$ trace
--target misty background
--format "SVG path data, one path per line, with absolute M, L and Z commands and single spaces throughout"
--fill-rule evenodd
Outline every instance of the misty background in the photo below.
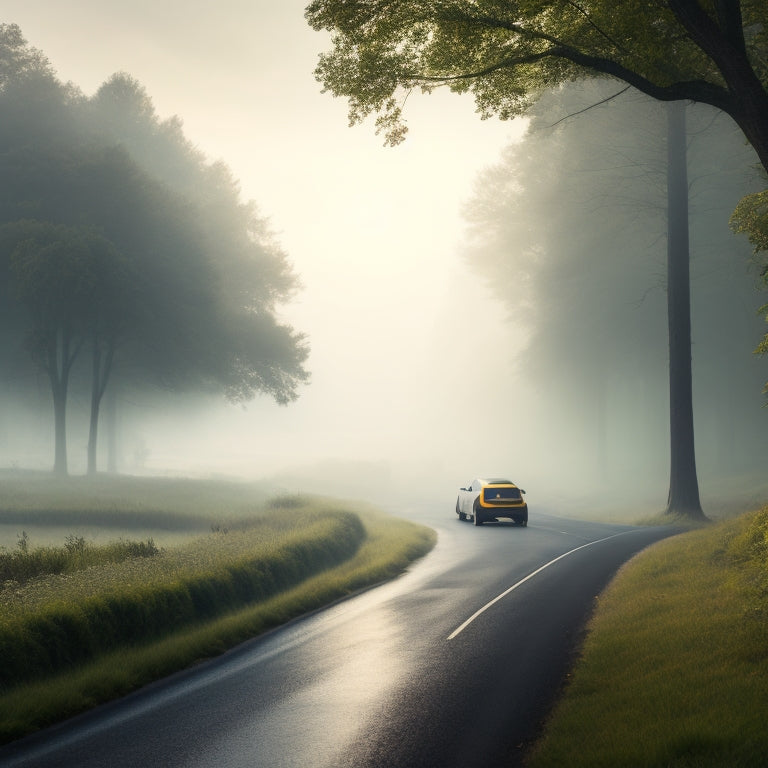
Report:
M 235 406 L 218 395 L 138 387 L 116 389 L 118 470 L 126 473 L 211 474 L 273 480 L 288 490 L 385 495 L 417 482 L 452 503 L 455 487 L 483 473 L 508 475 L 528 491 L 528 502 L 641 505 L 663 506 L 668 484 L 668 436 L 663 107 L 631 93 L 577 115 L 621 88 L 600 82 L 571 87 L 544 99 L 529 121 L 480 121 L 470 99 L 442 93 L 408 99 L 409 139 L 398 148 L 384 148 L 370 125 L 348 129 L 345 103 L 322 94 L 311 73 L 328 41 L 305 26 L 302 2 L 150 3 L 110 9 L 97 2 L 11 2 L 1 21 L 18 24 L 30 45 L 43 50 L 61 82 L 71 82 L 90 100 L 116 72 L 125 72 L 145 89 L 159 122 L 179 116 L 184 137 L 211 162 L 226 163 L 244 201 L 254 200 L 267 237 L 283 254 L 303 287 L 276 308 L 280 321 L 307 335 L 311 383 L 297 387 L 298 400 L 282 408 L 266 395 Z M 725 117 L 699 107 L 689 110 L 695 423 L 702 503 L 760 484 L 768 436 L 762 393 L 767 364 L 751 353 L 765 329 L 748 244 L 728 230 L 728 217 L 740 197 L 760 184 L 744 140 Z M 40 373 L 12 374 L 1 372 L 0 465 L 48 469 L 53 452 L 49 386 Z M 70 471 L 85 470 L 88 397 L 83 387 L 72 390 L 68 420 Z M 130 145 L 124 126 L 116 125 L 119 140 Z

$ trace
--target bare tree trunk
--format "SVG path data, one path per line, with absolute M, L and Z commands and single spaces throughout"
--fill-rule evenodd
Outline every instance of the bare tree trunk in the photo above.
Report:
M 700 503 L 695 457 L 692 390 L 689 249 L 688 195 L 686 144 L 685 103 L 672 101 L 668 106 L 667 160 L 668 212 L 668 300 L 670 413 L 670 484 L 666 514 L 680 515 L 694 519 L 706 519 Z
M 94 475 L 97 471 L 98 424 L 100 412 L 100 405 L 110 376 L 114 351 L 114 346 L 110 343 L 104 356 L 102 346 L 97 339 L 94 339 L 92 357 L 92 380 L 91 403 L 87 464 L 87 474 Z
M 100 399 L 99 389 L 101 362 L 101 351 L 98 343 L 93 343 L 92 376 L 91 405 L 90 413 L 89 436 L 87 451 L 87 475 L 95 475 L 97 471 L 97 452 L 98 430 Z

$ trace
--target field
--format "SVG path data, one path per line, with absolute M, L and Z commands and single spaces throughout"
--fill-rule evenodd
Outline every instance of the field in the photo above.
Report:
M 764 765 L 768 747 L 768 732 L 764 726 L 768 717 L 768 507 L 662 541 L 627 563 L 606 592 L 600 598 L 580 660 L 543 737 L 528 760 L 529 768 L 632 766 L 636 768 L 713 768 L 722 766 L 752 768 Z
M 0 740 L 7 741 L 108 700 L 228 648 L 292 618 L 399 573 L 434 544 L 433 531 L 356 504 L 314 497 L 282 496 L 269 499 L 254 486 L 222 482 L 74 478 L 63 483 L 43 476 L 0 475 L 0 516 L 7 530 L 0 556 Z
M 104 543 L 121 538 L 152 537 L 158 545 L 165 546 L 188 540 L 192 535 L 209 532 L 212 526 L 226 526 L 257 513 L 260 507 L 273 492 L 259 484 L 209 480 L 109 476 L 57 478 L 49 473 L 0 470 L 0 546 L 10 549 L 16 546 L 19 536 L 25 531 L 34 546 L 62 543 L 68 535 L 81 536 L 94 543 Z

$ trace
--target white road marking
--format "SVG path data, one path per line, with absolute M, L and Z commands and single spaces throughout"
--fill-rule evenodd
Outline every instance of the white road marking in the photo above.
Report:
M 626 531 L 593 541 L 575 548 L 555 558 L 537 569 L 516 583 L 494 598 L 478 610 L 449 635 L 447 639 L 452 640 L 457 636 L 477 618 L 489 608 L 513 591 L 548 567 L 568 556 L 587 547 L 588 547 L 634 531 Z

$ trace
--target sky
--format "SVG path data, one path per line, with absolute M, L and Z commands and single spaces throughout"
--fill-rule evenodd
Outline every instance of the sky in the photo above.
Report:
M 244 408 L 220 404 L 191 416 L 184 401 L 147 412 L 134 437 L 144 470 L 261 476 L 309 463 L 350 460 L 388 467 L 428 468 L 442 471 L 462 483 L 478 472 L 513 473 L 512 462 L 525 460 L 503 441 L 478 444 L 466 437 L 466 426 L 499 408 L 514 408 L 514 351 L 523 341 L 459 256 L 464 224 L 460 214 L 481 169 L 498 161 L 503 148 L 520 137 L 524 122 L 480 121 L 471 97 L 442 93 L 409 96 L 405 114 L 411 131 L 404 145 L 385 148 L 372 123 L 348 128 L 346 101 L 322 93 L 312 73 L 319 54 L 330 46 L 328 37 L 309 28 L 303 17 L 305 0 L 218 0 L 135 0 L 126 4 L 97 0 L 4 0 L 2 22 L 19 24 L 28 42 L 45 53 L 61 80 L 73 82 L 89 96 L 114 72 L 126 71 L 143 83 L 161 118 L 179 115 L 187 137 L 212 160 L 223 160 L 240 181 L 244 199 L 255 200 L 300 277 L 304 287 L 281 316 L 310 337 L 312 381 L 298 401 L 284 409 L 261 397 Z M 474 375 L 474 363 L 486 354 L 497 354 L 500 375 L 490 382 Z M 82 451 L 72 447 L 71 464 Z

